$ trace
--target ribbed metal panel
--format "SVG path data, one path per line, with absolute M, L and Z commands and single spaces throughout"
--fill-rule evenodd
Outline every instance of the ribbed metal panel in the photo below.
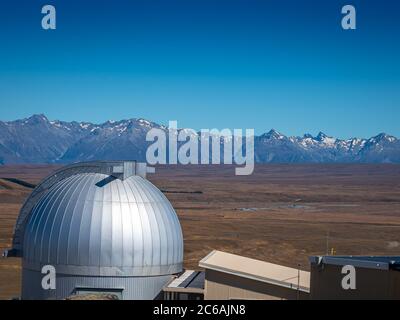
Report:
M 41 272 L 24 269 L 23 276 L 22 299 L 27 300 L 63 299 L 75 294 L 77 289 L 81 291 L 86 288 L 89 291 L 96 289 L 100 292 L 110 290 L 120 289 L 122 293 L 122 299 L 127 300 L 151 300 L 157 297 L 161 289 L 165 285 L 173 279 L 171 275 L 148 277 L 100 277 L 78 276 L 74 276 L 62 274 L 58 274 L 56 280 L 56 290 L 43 290 L 41 286 L 42 276 Z
M 22 251 L 23 237 L 26 224 L 32 209 L 39 199 L 56 183 L 68 177 L 81 173 L 100 173 L 124 180 L 133 175 L 141 176 L 145 179 L 147 172 L 154 172 L 154 168 L 149 168 L 146 163 L 138 163 L 135 161 L 94 161 L 92 162 L 82 162 L 69 165 L 57 171 L 42 181 L 34 190 L 22 207 L 15 226 L 13 241 L 13 249 L 9 252 L 14 256 L 22 256 Z
M 43 265 L 50 264 L 58 267 L 60 271 L 76 274 L 101 275 L 132 275 L 136 276 L 169 274 L 182 271 L 183 243 L 180 225 L 174 210 L 164 195 L 148 181 L 138 176 L 133 176 L 123 181 L 118 179 L 109 180 L 109 176 L 97 173 L 75 175 L 59 182 L 37 203 L 32 212 L 25 231 L 24 242 L 24 267 L 39 271 Z
M 171 276 L 182 271 L 183 253 L 183 239 L 180 224 L 174 210 L 166 197 L 153 185 L 147 180 L 139 176 L 131 176 L 124 180 L 101 173 L 78 173 L 56 182 L 36 203 L 30 214 L 24 229 L 23 258 L 23 296 L 39 299 L 41 295 L 51 297 L 50 293 L 39 293 L 34 289 L 30 289 L 32 282 L 37 283 L 37 277 L 44 277 L 39 273 L 44 265 L 53 265 L 57 270 L 57 285 L 60 280 L 59 288 L 53 294 L 56 298 L 68 296 L 77 279 L 81 284 L 95 287 L 103 285 L 110 289 L 115 284 L 123 285 L 130 299 L 138 299 L 138 290 L 143 290 L 143 299 L 150 299 L 154 290 L 158 293 Z

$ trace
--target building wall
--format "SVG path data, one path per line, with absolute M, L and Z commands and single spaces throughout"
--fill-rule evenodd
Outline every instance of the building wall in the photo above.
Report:
M 241 299 L 264 300 L 279 300 L 284 299 L 295 300 L 299 298 L 300 300 L 308 299 L 309 294 L 301 291 L 270 284 L 233 275 L 207 269 L 205 276 L 205 291 L 204 300 L 220 300 Z
M 75 293 L 75 288 L 87 288 L 91 289 L 95 288 L 104 289 L 122 289 L 122 299 L 127 300 L 148 300 L 155 299 L 159 294 L 164 286 L 172 279 L 173 275 L 144 277 L 98 277 L 76 276 L 61 274 L 57 274 L 56 281 L 56 290 L 42 290 L 41 283 L 44 275 L 37 271 L 23 269 L 22 299 L 32 300 L 55 299 L 63 299 Z
M 199 293 L 183 292 L 163 292 L 162 300 L 167 300 L 204 300 L 204 294 Z
M 400 271 L 390 270 L 390 275 L 389 290 L 390 294 L 389 299 L 394 299 L 399 300 L 400 298 Z
M 341 272 L 343 266 L 339 266 L 326 264 L 319 266 L 311 264 L 311 299 L 323 300 L 328 299 L 400 299 L 400 272 L 392 270 L 383 270 L 367 268 L 356 268 L 356 290 L 344 290 L 341 283 L 344 276 Z

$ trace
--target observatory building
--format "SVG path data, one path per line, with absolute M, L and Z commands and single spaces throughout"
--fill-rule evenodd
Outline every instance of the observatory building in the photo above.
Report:
M 111 161 L 82 163 L 68 166 L 56 172 L 37 186 L 22 208 L 16 224 L 12 249 L 8 255 L 22 256 L 22 299 L 62 299 L 75 294 L 96 293 L 115 294 L 120 299 L 156 299 L 165 284 L 169 282 L 182 271 L 183 257 L 183 241 L 181 227 L 175 211 L 166 197 L 152 184 L 145 178 L 147 169 L 145 164 L 135 162 Z M 55 289 L 43 289 L 42 284 L 43 277 L 42 268 L 47 265 L 54 266 L 56 273 Z

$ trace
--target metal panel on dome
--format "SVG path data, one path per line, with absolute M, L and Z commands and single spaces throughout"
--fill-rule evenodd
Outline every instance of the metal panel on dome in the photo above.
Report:
M 140 176 L 128 173 L 124 179 L 100 172 L 82 172 L 64 175 L 60 180 L 49 178 L 52 182 L 36 201 L 28 215 L 24 218 L 23 233 L 23 291 L 30 297 L 35 297 L 35 291 L 28 288 L 34 280 L 28 277 L 40 274 L 42 266 L 49 264 L 54 266 L 58 275 L 62 275 L 68 285 L 68 291 L 74 284 L 74 280 L 93 285 L 93 279 L 98 278 L 101 283 L 107 283 L 108 287 L 114 282 L 130 284 L 139 283 L 149 287 L 140 289 L 148 292 L 144 295 L 148 299 L 169 280 L 171 276 L 182 271 L 183 257 L 183 239 L 180 224 L 174 209 L 163 193 L 147 180 Z M 126 169 L 111 167 L 119 174 Z M 64 296 L 65 293 L 55 292 L 56 297 Z M 136 292 L 129 297 L 137 298 Z M 38 298 L 43 293 L 36 292 Z
M 33 208 L 42 196 L 56 183 L 76 174 L 85 173 L 101 173 L 119 179 L 124 180 L 133 175 L 136 175 L 145 178 L 147 173 L 154 173 L 154 168 L 148 167 L 146 163 L 139 163 L 135 161 L 95 161 L 89 162 L 76 163 L 65 167 L 57 171 L 42 181 L 34 190 L 30 196 L 25 202 L 21 210 L 14 230 L 13 243 L 13 249 L 8 251 L 8 256 L 22 256 L 22 249 L 24 230 L 26 224 L 30 213 Z
M 100 273 L 109 273 L 117 267 L 126 275 L 157 275 L 180 271 L 183 258 L 183 243 L 181 229 L 175 212 L 163 194 L 148 181 L 138 176 L 133 176 L 125 180 L 114 180 L 101 187 L 96 184 L 108 177 L 103 174 L 88 173 L 72 176 L 57 183 L 37 204 L 32 211 L 26 230 L 24 246 L 26 266 L 36 269 L 39 265 L 48 264 L 58 265 L 64 269 L 75 269 L 74 273 L 86 270 L 91 274 L 96 267 Z

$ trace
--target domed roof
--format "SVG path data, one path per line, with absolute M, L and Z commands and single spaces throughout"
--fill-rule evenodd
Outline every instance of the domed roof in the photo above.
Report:
M 183 251 L 183 242 L 181 228 L 176 214 L 168 200 L 154 185 L 139 175 L 132 175 L 124 179 L 119 179 L 109 174 L 94 172 L 80 172 L 61 179 L 52 185 L 35 204 L 28 217 L 24 228 L 23 243 L 23 263 L 25 268 L 36 270 L 47 264 L 55 266 L 57 273 L 88 275 L 133 276 L 144 276 L 170 274 L 182 271 Z

